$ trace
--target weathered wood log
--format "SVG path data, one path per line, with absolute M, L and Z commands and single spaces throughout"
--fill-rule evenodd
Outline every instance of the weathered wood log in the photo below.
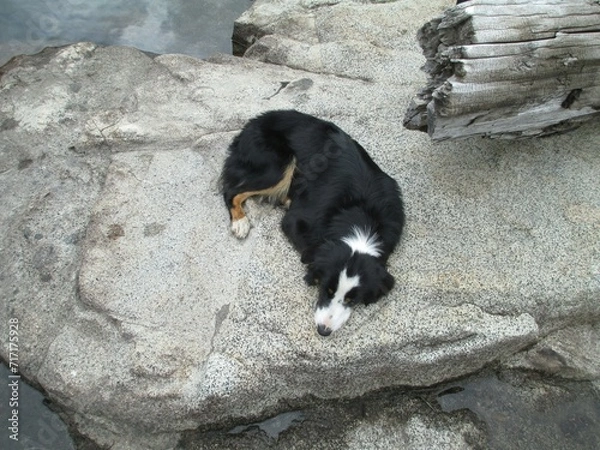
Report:
M 424 130 L 435 140 L 481 135 L 495 137 L 532 137 L 567 131 L 594 117 L 600 117 L 600 0 L 473 0 L 448 9 L 443 15 L 425 24 L 419 31 L 417 37 L 427 59 L 423 69 L 428 75 L 428 85 L 418 93 L 407 110 L 404 121 L 405 128 Z

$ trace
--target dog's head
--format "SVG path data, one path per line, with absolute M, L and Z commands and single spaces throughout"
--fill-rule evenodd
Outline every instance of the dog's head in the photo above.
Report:
M 355 306 L 359 304 L 368 304 L 376 301 L 391 290 L 394 284 L 394 278 L 386 269 L 384 262 L 372 254 L 356 251 L 342 241 L 337 242 L 329 242 L 320 247 L 315 253 L 313 261 L 309 264 L 306 280 L 309 284 L 319 284 L 319 295 L 315 309 L 315 319 L 318 333 L 323 336 L 327 336 L 341 327 L 350 317 Z

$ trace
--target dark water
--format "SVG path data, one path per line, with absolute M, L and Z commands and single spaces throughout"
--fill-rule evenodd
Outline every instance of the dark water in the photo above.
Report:
M 299 410 L 286 412 L 260 422 L 237 426 L 228 431 L 229 434 L 235 435 L 246 432 L 255 427 L 262 431 L 267 437 L 276 441 L 278 440 L 280 434 L 288 430 L 291 426 L 300 424 L 305 420 L 305 416 L 303 412 Z
M 579 450 L 593 450 L 600 449 L 600 396 L 590 383 L 555 379 L 543 379 L 532 374 L 526 374 L 519 372 L 506 372 L 502 374 L 488 374 L 477 376 L 448 385 L 439 392 L 437 400 L 443 411 L 449 413 L 461 410 L 470 410 L 485 424 L 487 435 L 487 447 L 492 450 L 525 449 Z
M 251 4 L 251 0 L 78 0 L 0 0 L 0 65 L 4 64 L 13 56 L 20 54 L 33 54 L 48 46 L 58 46 L 80 41 L 91 41 L 96 43 L 132 46 L 154 53 L 182 53 L 203 58 L 218 52 L 231 53 L 231 36 L 234 22 Z
M 1 382 L 0 395 L 0 418 L 2 425 L 2 434 L 0 438 L 0 448 L 13 450 L 71 450 L 75 448 L 69 435 L 66 426 L 59 417 L 46 406 L 44 396 L 39 392 L 25 383 L 23 379 L 9 377 L 10 373 L 4 364 L 0 364 L 0 378 Z

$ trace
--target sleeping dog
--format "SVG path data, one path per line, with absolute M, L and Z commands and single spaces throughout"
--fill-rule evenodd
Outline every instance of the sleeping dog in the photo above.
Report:
M 244 239 L 252 228 L 243 208 L 245 200 L 253 196 L 262 196 L 280 202 L 288 208 L 282 222 L 283 231 L 301 255 L 301 261 L 308 265 L 305 280 L 309 285 L 319 284 L 319 295 L 315 310 L 315 320 L 319 334 L 326 337 L 338 329 L 348 320 L 355 305 L 373 303 L 393 288 L 394 279 L 385 267 L 388 258 L 398 242 L 404 225 L 404 213 L 400 190 L 396 181 L 382 171 L 359 144 L 334 124 L 296 111 L 270 111 L 248 122 L 230 145 L 221 178 L 224 199 L 230 214 L 232 232 L 237 238 Z

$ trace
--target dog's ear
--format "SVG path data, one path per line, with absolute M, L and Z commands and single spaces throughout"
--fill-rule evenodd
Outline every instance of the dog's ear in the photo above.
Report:
M 395 281 L 393 276 L 386 270 L 384 266 L 380 266 L 382 267 L 378 267 L 375 275 L 376 279 L 375 281 L 376 283 L 375 290 L 370 292 L 363 301 L 365 305 L 373 304 L 378 301 L 381 297 L 385 295 L 393 288 Z

